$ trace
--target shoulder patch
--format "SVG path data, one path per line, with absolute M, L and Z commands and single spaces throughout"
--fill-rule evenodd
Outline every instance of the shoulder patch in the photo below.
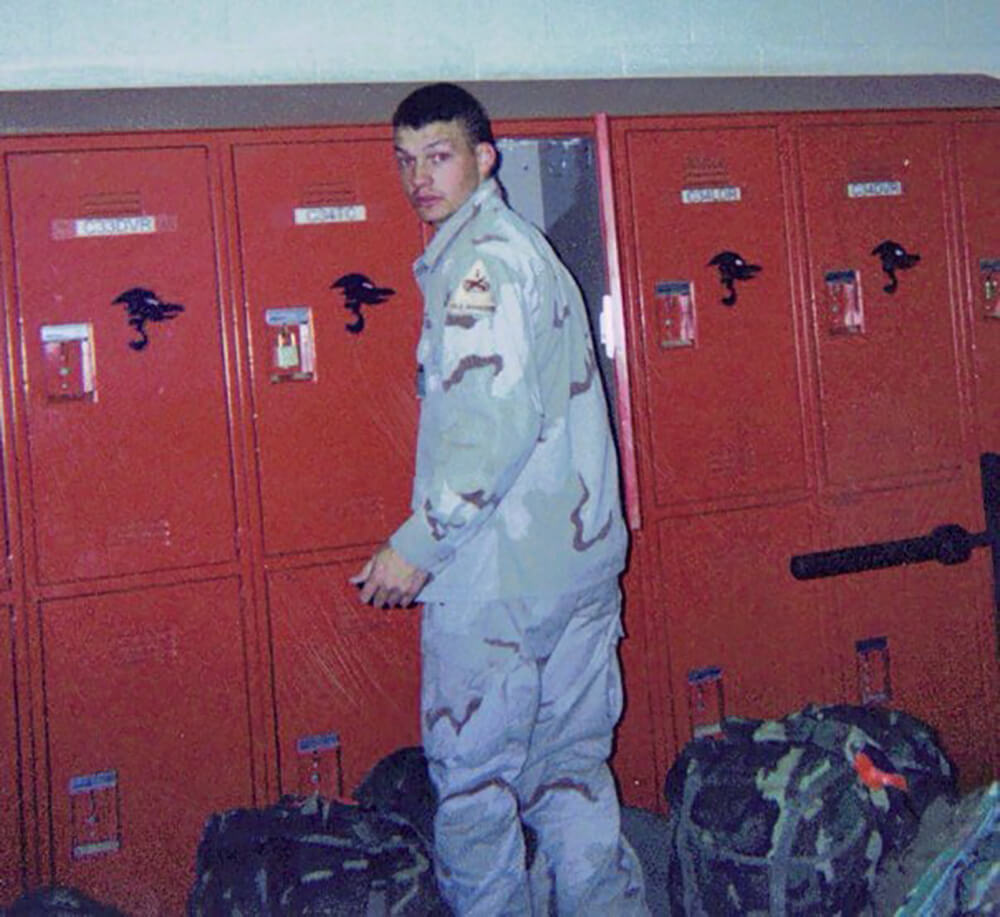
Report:
M 448 312 L 495 311 L 496 303 L 492 282 L 487 274 L 483 261 L 479 258 L 462 278 L 449 297 L 446 308 Z

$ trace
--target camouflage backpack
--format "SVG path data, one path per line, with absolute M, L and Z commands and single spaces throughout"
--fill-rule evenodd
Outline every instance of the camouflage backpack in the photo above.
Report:
M 689 743 L 671 768 L 664 787 L 670 809 L 668 877 L 672 912 L 682 915 L 728 915 L 857 914 L 868 904 L 877 866 L 887 850 L 903 846 L 915 835 L 922 811 L 937 795 L 954 792 L 954 773 L 927 726 L 899 711 L 844 706 L 810 707 L 780 720 L 725 719 L 720 737 L 702 737 Z

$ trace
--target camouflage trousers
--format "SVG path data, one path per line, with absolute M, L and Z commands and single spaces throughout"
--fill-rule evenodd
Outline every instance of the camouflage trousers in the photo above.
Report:
M 448 602 L 425 605 L 422 630 L 423 677 L 421 706 L 423 742 L 439 803 L 435 819 L 435 865 L 441 892 L 457 915 L 540 917 L 554 912 L 565 917 L 647 915 L 641 869 L 636 855 L 620 832 L 620 804 L 608 765 L 613 729 L 622 711 L 622 684 L 616 649 L 621 635 L 619 588 L 614 579 L 582 593 L 543 599 L 474 603 Z M 538 843 L 529 873 L 522 822 L 533 830 Z

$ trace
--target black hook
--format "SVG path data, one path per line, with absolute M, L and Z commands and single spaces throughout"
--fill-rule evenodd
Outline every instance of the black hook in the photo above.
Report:
M 341 289 L 345 298 L 344 307 L 354 314 L 354 321 L 345 326 L 348 331 L 354 334 L 359 334 L 364 328 L 364 317 L 361 312 L 362 306 L 367 305 L 376 305 L 384 302 L 395 293 L 395 289 L 378 287 L 366 275 L 358 273 L 350 273 L 343 275 L 331 284 L 331 288 Z
M 762 269 L 760 265 L 750 264 L 737 253 L 729 250 L 724 250 L 715 255 L 708 263 L 709 266 L 717 266 L 720 274 L 721 283 L 727 288 L 729 294 L 721 299 L 723 304 L 730 307 L 736 304 L 737 296 L 735 285 L 735 281 L 751 280 Z
M 880 256 L 882 268 L 891 281 L 882 288 L 886 293 L 893 294 L 898 287 L 898 279 L 895 272 L 902 269 L 909 269 L 920 261 L 920 255 L 908 253 L 903 246 L 888 238 L 880 243 L 872 249 L 871 254 Z
M 133 327 L 140 336 L 138 340 L 130 341 L 129 345 L 132 349 L 141 350 L 147 346 L 149 339 L 145 329 L 146 322 L 160 322 L 174 319 L 177 313 L 185 311 L 183 305 L 162 302 L 154 291 L 139 287 L 133 287 L 119 295 L 111 304 L 124 304 L 129 316 L 128 324 Z

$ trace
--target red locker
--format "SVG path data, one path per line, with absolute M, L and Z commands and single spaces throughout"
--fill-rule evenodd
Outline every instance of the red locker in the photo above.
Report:
M 41 583 L 60 583 L 235 560 L 235 519 L 217 269 L 206 150 L 200 146 L 150 149 L 84 150 L 14 154 L 7 157 L 12 203 L 18 311 L 23 330 L 24 380 L 27 390 L 28 474 L 38 577 Z
M 44 693 L 46 698 L 52 857 L 57 882 L 77 887 L 136 916 L 180 914 L 194 875 L 194 853 L 208 814 L 247 803 L 251 795 L 250 756 L 238 580 L 220 579 L 128 592 L 45 602 L 38 610 L 45 649 Z
M 419 226 L 401 192 L 387 133 L 323 142 L 239 145 L 234 152 L 244 293 L 251 341 L 255 429 L 265 554 L 272 555 L 369 544 L 387 536 L 407 516 L 416 428 L 415 349 L 423 307 L 410 267 L 422 246 Z
M 642 369 L 643 418 L 636 418 L 648 497 L 658 505 L 678 512 L 712 504 L 753 503 L 804 496 L 808 485 L 785 213 L 786 209 L 775 127 L 729 127 L 719 124 L 677 130 L 655 122 L 648 127 L 619 128 L 621 169 L 627 169 L 627 197 L 619 195 L 620 223 L 631 233 L 635 263 L 630 295 L 634 303 L 632 333 L 633 362 Z
M 834 646 L 841 679 L 841 700 L 850 703 L 873 703 L 902 709 L 929 722 L 939 733 L 946 750 L 956 764 L 963 784 L 970 787 L 991 779 L 993 747 L 996 737 L 997 711 L 989 558 L 981 549 L 965 564 L 946 567 L 934 562 L 838 577 L 822 582 L 821 588 L 836 605 Z M 982 513 L 970 497 L 968 484 L 959 477 L 952 481 L 856 496 L 834 501 L 830 520 L 831 544 L 836 547 L 893 540 L 926 534 L 943 523 L 957 523 L 971 532 L 983 531 Z
M 658 606 L 666 609 L 664 637 L 670 653 L 671 669 L 668 689 L 672 697 L 679 743 L 716 731 L 722 716 L 778 717 L 809 703 L 831 699 L 836 688 L 835 671 L 828 650 L 831 638 L 831 619 L 813 584 L 794 583 L 788 573 L 788 559 L 801 544 L 810 544 L 815 536 L 808 508 L 801 503 L 762 509 L 738 510 L 665 520 L 658 525 L 661 564 L 657 581 Z
M 1000 156 L 1000 120 L 987 120 L 982 115 L 974 120 L 962 119 L 957 125 L 957 139 L 964 249 L 964 276 L 970 295 L 975 380 L 974 387 L 980 447 L 983 451 L 1000 452 L 1000 389 L 995 382 L 1000 369 L 1000 176 L 996 167 Z
M 359 604 L 356 588 L 346 582 L 366 558 L 358 556 L 340 563 L 273 572 L 268 581 L 268 600 L 271 611 L 281 782 L 282 793 L 308 794 L 317 789 L 325 795 L 349 795 L 370 767 L 381 757 L 402 746 L 420 744 L 419 719 L 419 608 L 380 610 Z
M 0 877 L 0 904 L 14 899 L 21 892 L 22 872 L 23 809 L 20 794 L 20 781 L 21 765 L 19 757 L 15 702 L 17 696 L 12 643 L 13 616 L 11 607 L 7 606 L 3 608 L 3 621 L 0 627 L 0 775 Z
M 837 122 L 805 126 L 798 130 L 810 290 L 814 310 L 821 408 L 822 469 L 826 483 L 836 488 L 884 484 L 957 469 L 965 459 L 964 412 L 956 347 L 958 330 L 945 208 L 945 134 L 940 123 L 878 121 L 874 123 L 852 123 L 846 116 Z

